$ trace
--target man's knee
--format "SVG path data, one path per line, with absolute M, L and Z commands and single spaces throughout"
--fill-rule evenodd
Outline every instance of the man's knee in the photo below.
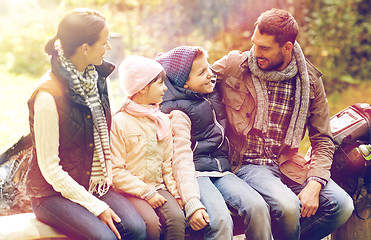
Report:
M 299 221 L 300 217 L 300 213 L 301 207 L 299 199 L 295 198 L 291 199 L 282 199 L 278 201 L 277 206 L 273 207 L 272 212 L 274 216 L 272 216 L 280 221 L 283 221 L 284 223 L 292 225 L 296 225 Z
M 348 216 L 347 218 L 349 218 L 353 212 L 354 210 L 354 206 L 353 199 L 349 196 L 343 200 L 340 206 L 341 210 L 344 214 Z
M 336 207 L 336 209 L 333 214 L 337 215 L 336 218 L 337 223 L 338 221 L 338 225 L 342 225 L 343 224 L 349 219 L 353 212 L 354 208 L 353 199 L 348 195 L 345 196 L 336 200 L 335 209 Z
M 323 202 L 324 210 L 329 215 L 331 215 L 335 217 L 337 224 L 341 224 L 345 223 L 352 214 L 354 209 L 353 199 L 331 179 L 330 179 L 327 185 L 323 194 L 324 198 L 327 200 Z

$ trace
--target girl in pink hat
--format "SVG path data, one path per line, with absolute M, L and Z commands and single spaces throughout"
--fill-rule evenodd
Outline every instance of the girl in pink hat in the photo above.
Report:
M 167 89 L 164 83 L 166 76 L 162 66 L 154 60 L 139 56 L 131 56 L 124 60 L 119 69 L 121 87 L 126 94 L 122 106 L 114 116 L 111 131 L 111 145 L 113 168 L 113 181 L 114 189 L 125 196 L 135 207 L 146 223 L 147 239 L 160 239 L 161 230 L 164 234 L 165 239 L 184 239 L 185 218 L 181 208 L 182 204 L 173 175 L 171 162 L 173 150 L 172 144 L 173 140 L 170 128 L 170 121 L 167 115 L 159 111 L 159 105 L 162 101 L 163 94 Z

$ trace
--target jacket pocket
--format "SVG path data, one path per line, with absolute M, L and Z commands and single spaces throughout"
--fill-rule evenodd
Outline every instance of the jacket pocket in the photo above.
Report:
M 229 76 L 226 80 L 223 87 L 223 100 L 225 105 L 229 123 L 233 131 L 237 134 L 242 134 L 248 128 L 252 126 L 254 115 L 255 103 L 252 95 L 246 85 L 243 81 L 233 77 Z
M 223 90 L 224 94 L 224 102 L 226 106 L 226 107 L 231 108 L 237 111 L 239 111 L 241 108 L 247 96 L 247 90 L 245 86 L 244 82 L 236 78 L 230 76 L 226 79 L 225 83 L 225 87 Z
M 286 161 L 285 161 L 281 164 L 280 165 L 280 169 L 282 173 L 292 180 L 296 182 L 301 184 L 305 182 L 306 178 L 307 178 L 308 166 L 306 163 L 305 159 L 298 154 L 296 154 Z
M 130 134 L 126 134 L 124 139 L 125 143 L 126 151 L 129 152 L 133 151 L 137 148 L 140 147 L 144 147 L 141 145 L 142 146 L 138 146 L 141 144 L 139 144 L 142 138 L 142 134 L 136 133 L 132 133 Z

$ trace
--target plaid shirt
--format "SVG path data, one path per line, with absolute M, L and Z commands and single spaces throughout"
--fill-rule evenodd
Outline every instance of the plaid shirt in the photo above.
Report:
M 292 113 L 294 106 L 295 90 L 296 84 L 295 77 L 289 80 L 278 82 L 267 82 L 268 99 L 269 103 L 268 112 L 268 122 L 267 133 L 263 134 L 261 132 L 251 131 L 247 136 L 247 144 L 250 146 L 248 151 L 244 155 L 244 161 L 247 163 L 251 163 L 261 165 L 272 165 L 277 161 L 278 153 L 282 141 L 284 141 L 288 127 L 290 123 Z M 327 185 L 327 181 L 318 177 L 309 177 L 306 182 L 313 180 L 319 182 L 323 186 Z
M 280 147 L 285 138 L 287 130 L 289 126 L 294 105 L 296 81 L 294 76 L 294 78 L 288 80 L 275 82 L 271 81 L 267 82 L 267 89 L 269 106 L 268 107 L 268 121 L 267 132 L 264 134 L 259 131 L 251 131 L 247 136 L 247 145 L 249 146 L 248 150 L 244 155 L 245 162 L 263 165 L 270 165 L 277 160 Z

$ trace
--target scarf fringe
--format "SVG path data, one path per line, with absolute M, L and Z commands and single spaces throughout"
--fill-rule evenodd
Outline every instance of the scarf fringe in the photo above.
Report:
M 96 178 L 91 178 L 89 182 L 89 187 L 88 191 L 93 194 L 94 193 L 98 194 L 99 198 L 100 197 L 104 195 L 108 192 L 109 189 L 112 184 L 112 181 L 111 183 L 109 182 L 104 178 L 100 178 L 94 179 Z

